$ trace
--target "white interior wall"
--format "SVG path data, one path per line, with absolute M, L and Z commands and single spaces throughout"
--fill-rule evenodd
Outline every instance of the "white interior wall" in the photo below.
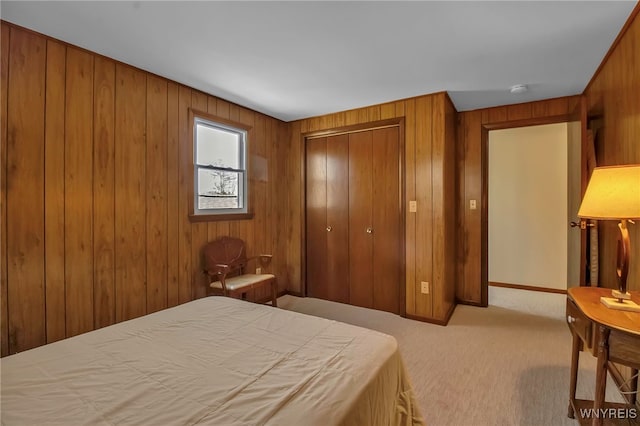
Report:
M 489 136 L 488 162 L 489 180 L 489 282 L 495 282 L 561 289 L 567 289 L 567 228 L 568 211 L 567 192 L 568 160 L 567 123 L 490 131 Z

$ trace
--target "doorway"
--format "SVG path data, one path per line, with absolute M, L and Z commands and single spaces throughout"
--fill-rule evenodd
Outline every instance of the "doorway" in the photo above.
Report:
M 488 157 L 488 268 L 489 304 L 560 318 L 564 315 L 564 295 L 568 286 L 579 285 L 580 234 L 569 227 L 569 222 L 575 219 L 580 198 L 580 139 L 576 132 L 575 123 L 562 122 L 550 124 L 502 129 L 489 131 L 487 145 Z

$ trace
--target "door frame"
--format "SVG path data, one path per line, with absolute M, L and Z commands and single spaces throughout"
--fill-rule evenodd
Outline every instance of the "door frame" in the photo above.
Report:
M 390 127 L 398 127 L 399 135 L 399 151 L 398 156 L 399 188 L 398 212 L 400 220 L 399 239 L 401 247 L 398 283 L 398 299 L 399 316 L 406 317 L 406 239 L 405 184 L 405 121 L 404 117 L 381 120 L 301 133 L 299 141 L 302 147 L 300 151 L 301 181 L 301 210 L 300 222 L 301 226 L 300 256 L 301 268 L 301 295 L 307 298 L 307 290 L 306 267 L 307 263 L 306 254 L 306 196 L 307 172 L 306 168 L 307 140 L 315 138 L 326 137 L 373 130 Z
M 586 105 L 586 99 L 582 95 L 580 101 L 575 113 L 508 121 L 490 122 L 482 124 L 481 139 L 481 259 L 480 263 L 481 269 L 481 297 L 480 306 L 488 307 L 488 289 L 489 285 L 488 274 L 488 212 L 489 208 L 488 203 L 488 147 L 489 131 L 558 123 L 574 121 L 580 116 L 582 134 L 581 135 L 581 161 L 584 161 L 586 137 L 586 113 L 582 112 Z

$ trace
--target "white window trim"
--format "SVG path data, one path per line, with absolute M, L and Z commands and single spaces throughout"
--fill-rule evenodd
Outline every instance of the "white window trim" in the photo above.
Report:
M 253 217 L 249 203 L 251 189 L 249 182 L 249 133 L 251 127 L 206 113 L 190 109 L 191 137 L 192 155 L 190 160 L 192 169 L 190 190 L 192 195 L 190 199 L 189 217 L 193 222 L 206 221 L 250 219 Z M 241 171 L 243 177 L 242 184 L 238 189 L 243 205 L 239 208 L 217 209 L 198 209 L 198 193 L 197 189 L 199 169 L 204 167 L 197 165 L 196 159 L 197 153 L 197 124 L 202 124 L 239 134 L 241 138 L 240 143 L 241 163 L 243 167 L 232 171 Z

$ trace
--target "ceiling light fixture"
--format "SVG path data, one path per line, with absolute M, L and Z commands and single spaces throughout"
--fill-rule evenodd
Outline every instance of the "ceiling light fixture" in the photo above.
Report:
M 510 88 L 510 92 L 513 94 L 517 94 L 526 92 L 528 89 L 527 85 L 523 84 L 519 84 L 515 85 Z

